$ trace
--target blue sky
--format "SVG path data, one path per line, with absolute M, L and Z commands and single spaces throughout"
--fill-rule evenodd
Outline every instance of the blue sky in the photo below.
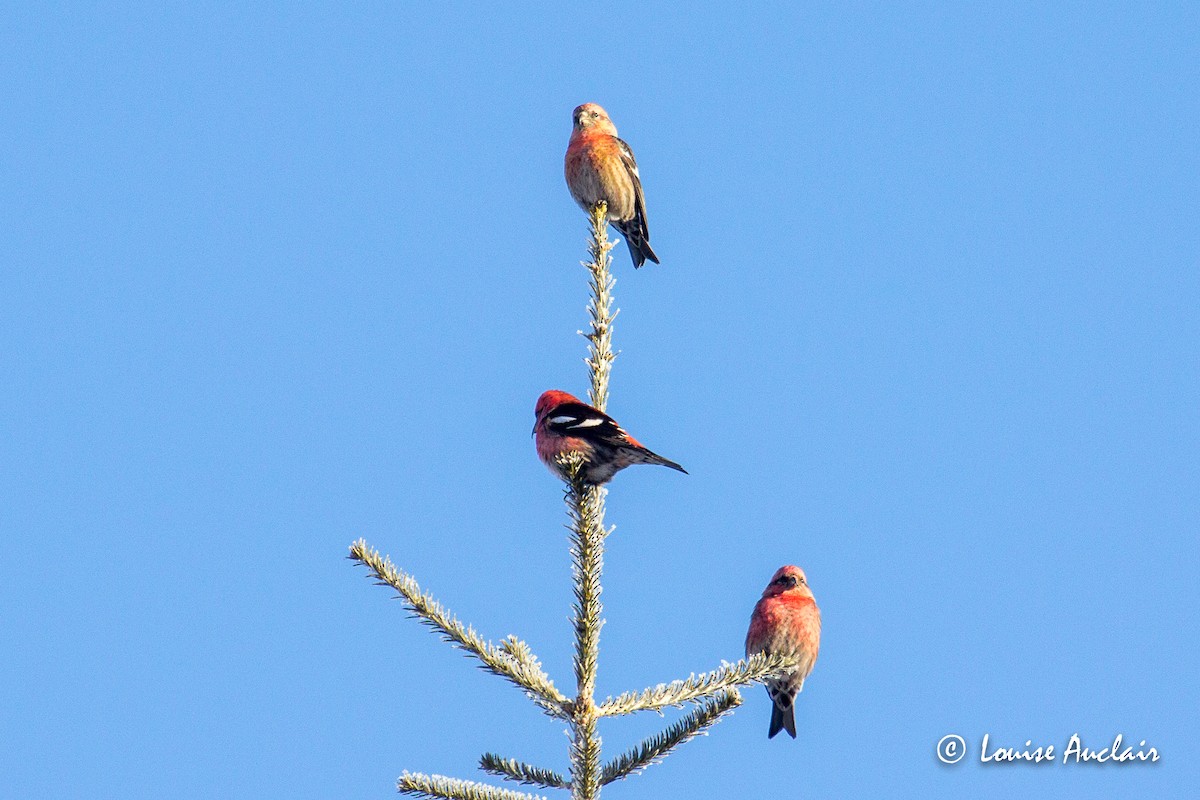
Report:
M 549 387 L 584 393 L 585 220 L 565 189 L 560 168 L 575 104 L 601 102 L 639 157 L 658 265 L 633 273 L 623 246 L 615 253 L 618 349 L 609 410 L 638 437 L 692 473 L 636 467 L 612 483 L 599 692 L 639 688 L 738 658 L 752 604 L 780 564 L 803 565 L 825 616 L 821 657 L 798 705 L 799 738 L 767 741 L 768 699 L 755 687 L 734 716 L 647 773 L 606 790 L 613 797 L 1180 797 L 1200 785 L 1196 620 L 1200 363 L 1200 14 L 1192 4 L 965 7 L 694 4 L 674 10 L 619 3 L 583 7 L 378 4 L 181 6 L 69 4 L 10 8 L 0 40 L 1 180 L 0 407 L 0 641 L 4 795 L 41 798 L 390 797 L 402 769 L 471 777 L 484 750 L 565 770 L 567 738 L 517 692 L 437 641 L 343 556 L 363 536 L 489 637 L 524 636 L 562 685 L 570 681 L 570 577 L 560 486 L 536 460 L 529 434 L 535 397 Z M 1074 732 L 1101 748 L 1117 733 L 1159 748 L 1157 765 L 979 765 L 978 741 L 1064 745 Z M 602 727 L 609 756 L 665 724 L 651 715 Z M 937 762 L 933 745 L 948 732 L 964 735 L 971 753 L 953 768 Z

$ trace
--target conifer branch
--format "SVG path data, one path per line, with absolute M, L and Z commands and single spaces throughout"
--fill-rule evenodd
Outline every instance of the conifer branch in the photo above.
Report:
M 740 686 L 763 681 L 794 666 L 794 660 L 786 656 L 758 653 L 747 659 L 723 666 L 717 670 L 649 688 L 639 692 L 626 692 L 614 698 L 610 697 L 600 704 L 597 711 L 600 716 L 618 716 L 642 710 L 657 710 L 712 697 Z
M 580 458 L 577 454 L 566 463 L 568 477 L 565 499 L 571 519 L 571 546 L 575 600 L 573 618 L 576 636 L 574 662 L 578 693 L 571 706 L 573 736 L 570 751 L 572 796 L 574 800 L 594 800 L 599 796 L 601 740 L 595 729 L 599 716 L 594 698 L 599 647 L 599 636 L 602 625 L 601 580 L 605 539 L 609 532 L 604 523 L 605 489 L 583 481 Z M 615 355 L 612 350 L 612 330 L 616 312 L 613 307 L 610 251 L 614 245 L 608 241 L 607 204 L 599 203 L 590 213 L 592 233 L 589 249 L 591 261 L 584 264 L 590 275 L 591 300 L 588 307 L 592 330 L 586 337 L 589 343 L 590 399 L 593 406 L 604 412 L 607 404 L 611 368 Z
M 499 643 L 499 648 L 524 668 L 538 674 L 546 675 L 541 663 L 528 644 L 511 634 Z M 557 697 L 563 701 L 570 702 L 561 693 L 557 693 Z M 551 680 L 547 676 L 546 681 Z
M 590 403 L 601 411 L 606 411 L 608 396 L 608 387 L 612 364 L 616 356 L 612 349 L 613 325 L 618 312 L 613 306 L 612 289 L 616 282 L 611 273 L 611 251 L 616 244 L 608 239 L 607 203 L 599 202 L 590 213 L 592 234 L 589 246 L 590 261 L 583 264 L 590 273 L 591 298 L 588 308 L 591 324 L 591 331 L 584 335 L 589 341 L 589 356 L 586 360 L 591 376 Z
M 397 788 L 400 794 L 429 798 L 443 798 L 447 800 L 546 800 L 543 797 L 469 781 L 437 775 L 418 774 L 405 771 L 397 782 Z
M 723 716 L 741 704 L 742 700 L 736 689 L 719 692 L 714 698 L 701 701 L 698 707 L 662 732 L 642 742 L 635 748 L 615 759 L 604 767 L 601 778 L 601 786 L 642 770 L 659 761 L 676 747 L 703 733 Z
M 603 521 L 604 489 L 584 482 L 580 473 L 580 464 L 577 457 L 568 467 L 570 478 L 565 495 L 572 521 L 571 548 L 575 581 L 573 615 L 576 637 L 574 664 L 577 686 L 577 695 L 572 706 L 574 734 L 571 748 L 572 782 L 575 800 L 592 800 L 599 792 L 600 740 L 596 732 L 598 715 L 594 700 L 599 644 L 599 634 L 602 627 L 601 578 L 604 544 L 607 533 Z
M 572 521 L 570 537 L 573 573 L 575 579 L 573 613 L 576 641 L 574 665 L 578 691 L 593 699 L 594 694 L 599 646 L 599 634 L 603 625 L 601 596 L 604 541 L 608 533 L 604 526 L 604 488 L 585 483 L 580 473 L 581 466 L 577 456 L 567 463 L 570 479 L 564 495 Z
M 472 627 L 464 625 L 429 594 L 422 591 L 415 579 L 396 568 L 388 558 L 382 556 L 360 539 L 351 546 L 350 558 L 362 564 L 372 571 L 379 585 L 389 585 L 398 592 L 409 611 L 427 625 L 440 633 L 443 638 L 479 660 L 483 668 L 512 682 L 520 688 L 550 715 L 563 719 L 569 716 L 569 699 L 559 692 L 525 643 L 511 636 L 499 647 L 483 639 Z
M 545 788 L 570 789 L 570 784 L 564 777 L 553 771 L 519 762 L 514 759 L 505 759 L 493 753 L 485 753 L 480 760 L 480 768 L 484 771 L 519 783 L 539 786 Z

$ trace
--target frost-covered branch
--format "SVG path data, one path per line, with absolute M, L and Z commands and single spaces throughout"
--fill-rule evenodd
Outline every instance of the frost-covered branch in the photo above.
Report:
M 590 275 L 591 297 L 588 308 L 592 330 L 584 335 L 589 341 L 589 356 L 587 360 L 591 378 L 590 401 L 593 406 L 602 411 L 606 411 L 612 363 L 616 356 L 612 348 L 612 337 L 614 321 L 619 311 L 613 308 L 612 288 L 616 284 L 611 272 L 611 251 L 616 243 L 608 241 L 607 204 L 601 202 L 590 212 L 591 234 L 589 245 L 590 262 L 582 262 Z
M 614 698 L 608 698 L 598 706 L 598 713 L 602 716 L 617 716 L 643 710 L 657 710 L 715 696 L 719 693 L 764 680 L 793 666 L 794 662 L 791 658 L 777 655 L 756 654 L 747 659 L 723 666 L 716 670 L 636 692 L 626 692 Z
M 496 754 L 486 753 L 480 758 L 480 768 L 486 772 L 520 783 L 547 788 L 570 789 L 570 784 L 565 778 L 554 771 L 526 764 L 513 759 L 506 759 Z
M 402 794 L 428 798 L 444 798 L 448 800 L 546 800 L 543 797 L 469 781 L 437 775 L 404 772 L 397 782 L 398 791 Z
M 662 732 L 640 743 L 637 747 L 613 760 L 603 768 L 601 781 L 603 785 L 640 771 L 662 759 L 676 747 L 703 733 L 723 716 L 741 704 L 742 700 L 736 688 L 719 693 L 711 699 L 701 701 L 698 707 Z
M 602 625 L 601 581 L 605 539 L 610 532 L 604 522 L 605 490 L 582 480 L 580 458 L 576 456 L 566 464 L 568 477 L 564 498 L 571 518 L 570 535 L 575 601 L 572 612 L 575 635 L 574 663 L 577 691 L 571 710 L 572 738 L 570 751 L 572 796 L 574 800 L 593 800 L 599 795 L 601 740 L 595 727 L 599 716 L 594 699 L 599 648 L 599 636 Z M 590 214 L 592 233 L 589 251 L 591 262 L 583 264 L 589 271 L 592 297 L 588 306 L 591 324 L 588 360 L 591 382 L 590 398 L 592 405 L 602 411 L 606 408 L 612 363 L 615 358 L 612 348 L 612 330 L 616 312 L 612 304 L 611 245 L 607 238 L 607 207 L 601 202 Z
M 484 669 L 507 679 L 521 688 L 548 713 L 559 718 L 567 718 L 569 699 L 559 692 L 525 643 L 511 636 L 499 647 L 485 640 L 472 628 L 463 624 L 430 595 L 422 591 L 416 580 L 399 569 L 360 539 L 351 546 L 350 558 L 364 565 L 373 573 L 379 584 L 391 586 L 399 593 L 409 611 L 427 625 L 440 633 L 443 637 L 480 661 Z

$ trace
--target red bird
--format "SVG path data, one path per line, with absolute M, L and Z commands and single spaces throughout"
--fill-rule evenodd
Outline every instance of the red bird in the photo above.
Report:
M 606 202 L 608 219 L 624 237 L 636 269 L 647 261 L 660 262 L 650 245 L 643 191 L 635 158 L 629 146 L 617 136 L 617 129 L 604 109 L 593 103 L 584 103 L 573 110 L 573 129 L 565 157 L 564 170 L 567 184 L 575 201 L 588 213 L 600 201 Z
M 773 738 L 782 728 L 795 739 L 794 700 L 812 670 L 818 655 L 821 624 L 820 613 L 803 571 L 799 567 L 788 565 L 780 568 L 773 576 L 753 611 L 745 645 L 746 657 L 761 652 L 791 656 L 798 660 L 797 668 L 769 679 L 766 684 L 767 691 L 774 705 L 771 718 L 768 738 Z
M 534 432 L 538 456 L 551 471 L 563 478 L 567 478 L 556 458 L 571 452 L 580 452 L 583 457 L 584 478 L 588 483 L 599 485 L 606 483 L 620 470 L 633 464 L 658 464 L 686 473 L 681 466 L 652 452 L 623 430 L 612 418 L 568 393 L 551 389 L 541 395 L 536 403 Z

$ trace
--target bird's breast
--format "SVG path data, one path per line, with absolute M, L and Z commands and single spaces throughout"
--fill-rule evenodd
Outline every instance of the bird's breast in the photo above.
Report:
M 573 197 L 584 210 L 589 211 L 597 203 L 603 201 L 607 203 L 609 220 L 616 222 L 628 221 L 635 215 L 636 198 L 633 180 L 614 143 L 584 139 L 568 148 L 564 166 L 566 180 Z

